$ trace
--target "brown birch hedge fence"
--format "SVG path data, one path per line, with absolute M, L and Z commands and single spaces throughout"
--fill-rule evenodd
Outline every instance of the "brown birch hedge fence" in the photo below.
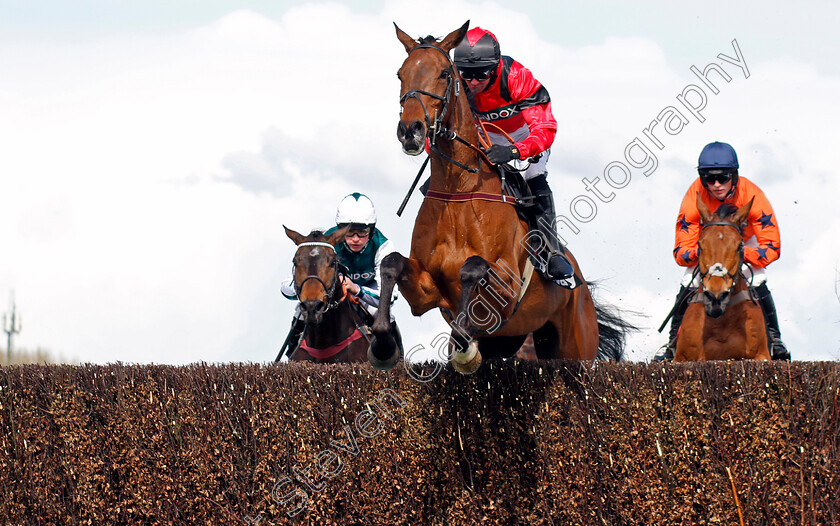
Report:
M 756 363 L 717 363 L 674 365 L 510 361 L 485 363 L 476 375 L 464 377 L 448 369 L 425 383 L 400 368 L 384 374 L 364 365 L 340 366 L 232 364 L 173 367 L 152 365 L 15 366 L 0 368 L 0 524 L 116 524 L 509 525 L 840 524 L 840 485 L 838 396 L 840 364 L 832 362 Z

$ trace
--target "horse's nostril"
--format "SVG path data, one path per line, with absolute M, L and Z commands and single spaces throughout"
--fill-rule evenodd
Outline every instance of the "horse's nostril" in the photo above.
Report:
M 419 138 L 425 136 L 425 126 L 422 122 L 418 120 L 413 122 L 409 127 L 409 133 L 414 136 Z
M 325 303 L 320 300 L 307 300 L 301 302 L 301 306 L 304 311 L 309 314 L 315 314 L 322 311 L 325 307 Z

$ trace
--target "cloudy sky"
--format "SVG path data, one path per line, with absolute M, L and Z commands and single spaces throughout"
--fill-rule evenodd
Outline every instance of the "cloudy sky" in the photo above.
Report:
M 495 31 L 504 52 L 526 64 L 550 91 L 559 128 L 548 169 L 559 212 L 573 219 L 579 233 L 564 232 L 588 279 L 599 280 L 599 299 L 645 315 L 633 319 L 644 328 L 630 340 L 629 358 L 646 361 L 666 339 L 655 331 L 671 307 L 683 271 L 671 260 L 674 222 L 682 195 L 693 179 L 699 150 L 714 139 L 729 142 L 738 150 L 742 174 L 760 184 L 775 207 L 782 233 L 782 257 L 769 268 L 769 284 L 777 303 L 784 338 L 796 360 L 840 359 L 840 304 L 837 287 L 840 253 L 836 163 L 840 37 L 833 26 L 839 8 L 825 1 L 781 9 L 762 2 L 709 2 L 687 6 L 663 2 L 474 2 L 457 0 L 341 2 L 152 0 L 144 2 L 3 0 L 0 9 L 0 306 L 5 313 L 11 289 L 24 322 L 16 346 L 43 349 L 85 362 L 271 361 L 287 332 L 294 304 L 279 295 L 279 283 L 289 274 L 293 249 L 281 225 L 302 231 L 331 226 L 339 199 L 354 190 L 369 194 L 377 205 L 380 228 L 405 255 L 420 199 L 415 195 L 402 219 L 394 214 L 423 159 L 404 156 L 395 137 L 399 87 L 395 73 L 405 56 L 391 22 L 414 36 L 443 36 L 466 21 Z M 624 149 L 637 138 L 658 160 L 648 175 L 635 167 L 622 189 L 604 186 L 604 170 L 615 161 L 629 165 Z M 426 344 L 445 327 L 436 312 L 414 320 L 402 299 L 395 308 L 407 344 Z M 684 112 L 687 121 L 671 121 L 673 135 L 655 127 L 656 148 L 643 131 L 671 108 Z M 692 85 L 705 89 L 705 107 L 694 116 L 676 98 Z M 716 95 L 691 72 L 717 63 L 731 80 L 711 73 Z M 597 198 L 581 181 L 597 177 L 609 203 Z M 741 67 L 718 56 L 739 57 Z

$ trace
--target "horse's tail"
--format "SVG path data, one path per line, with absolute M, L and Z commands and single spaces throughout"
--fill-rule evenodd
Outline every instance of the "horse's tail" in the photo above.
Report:
M 626 339 L 629 333 L 640 329 L 623 318 L 620 311 L 617 307 L 600 303 L 593 297 L 598 325 L 599 339 L 598 351 L 596 359 L 610 361 L 619 361 L 623 360 L 626 343 Z M 590 288 L 594 287 L 594 283 L 589 283 Z

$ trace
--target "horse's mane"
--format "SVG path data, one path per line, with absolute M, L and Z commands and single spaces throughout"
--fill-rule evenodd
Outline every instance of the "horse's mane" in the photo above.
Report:
M 736 212 L 738 208 L 734 205 L 730 203 L 723 203 L 718 207 L 714 213 L 719 217 L 717 218 L 723 219 L 727 218 L 732 215 Z
M 324 231 L 320 230 L 314 230 L 310 232 L 310 234 L 306 237 L 311 238 L 311 241 L 322 241 L 326 239 L 326 236 L 324 235 Z
M 428 35 L 428 36 L 420 38 L 418 41 L 421 45 L 424 44 L 433 44 L 438 42 L 437 38 L 431 35 Z

